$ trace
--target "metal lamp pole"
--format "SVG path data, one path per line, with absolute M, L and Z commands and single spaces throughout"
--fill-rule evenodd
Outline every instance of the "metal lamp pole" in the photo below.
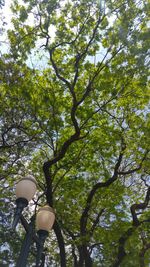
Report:
M 33 235 L 33 228 L 34 220 L 32 220 L 29 224 L 28 231 L 27 231 L 24 239 L 22 245 L 19 257 L 17 261 L 16 267 L 26 267 L 28 255 L 29 255 L 31 243 L 32 243 Z

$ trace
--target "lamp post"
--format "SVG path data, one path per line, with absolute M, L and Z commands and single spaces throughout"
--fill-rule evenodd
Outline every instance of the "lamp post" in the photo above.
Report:
M 13 223 L 12 228 L 15 229 L 18 223 L 23 210 L 28 204 L 29 202 L 33 197 L 36 192 L 37 186 L 36 179 L 32 176 L 30 175 L 23 178 L 17 183 L 16 188 L 16 205 L 17 205 L 16 209 Z
M 49 230 L 51 230 L 55 220 L 55 215 L 53 209 L 49 206 L 47 205 L 41 208 L 40 208 L 37 214 L 36 221 L 36 225 L 38 232 L 37 232 L 39 239 L 39 241 L 41 242 L 37 243 L 37 252 L 36 263 L 36 267 L 38 267 L 40 263 L 40 261 L 42 254 L 44 243 L 48 235 Z
M 25 219 L 22 214 L 23 209 L 27 206 L 29 202 L 33 197 L 35 193 L 37 188 L 37 184 L 35 179 L 34 177 L 30 175 L 22 179 L 17 183 L 16 190 L 16 207 L 13 224 L 12 223 L 12 228 L 15 229 L 19 221 L 23 219 L 26 223 L 26 228 L 25 226 L 26 233 L 21 249 L 21 250 L 17 263 L 16 267 L 26 267 L 28 255 L 29 255 L 30 247 L 33 240 L 36 242 L 37 251 L 36 262 L 36 267 L 39 267 L 40 262 L 42 254 L 44 243 L 48 235 L 49 230 L 51 230 L 53 226 L 55 219 L 55 214 L 53 209 L 48 205 L 45 206 L 39 209 L 37 214 L 36 221 L 36 225 L 37 233 L 38 234 L 34 233 L 34 221 L 35 217 L 33 215 L 29 224 Z

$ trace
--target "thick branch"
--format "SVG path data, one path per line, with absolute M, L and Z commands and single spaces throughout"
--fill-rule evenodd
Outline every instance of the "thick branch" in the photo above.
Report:
M 143 210 L 147 207 L 150 200 L 150 187 L 148 187 L 148 188 L 145 199 L 143 203 L 135 204 L 132 205 L 131 208 L 130 208 L 133 220 L 133 225 L 135 225 L 135 226 L 140 224 L 140 223 L 137 217 L 136 210 L 142 209 Z
M 49 167 L 44 164 L 43 167 L 43 171 L 45 176 L 46 184 L 46 195 L 47 203 L 51 206 L 53 206 L 52 191 L 52 179 Z
M 90 256 L 90 252 L 88 250 L 87 246 L 84 244 L 78 247 L 79 251 L 79 262 L 77 266 L 78 267 L 84 267 L 84 266 L 88 267 L 92 267 L 92 260 Z M 85 262 L 85 266 L 84 264 Z
M 119 244 L 118 251 L 117 259 L 113 266 L 114 267 L 119 267 L 121 262 L 122 262 L 125 256 L 126 256 L 125 247 L 126 242 L 133 233 L 138 226 L 145 222 L 149 222 L 149 220 L 142 221 L 140 222 L 137 217 L 137 215 L 135 211 L 137 209 L 145 209 L 147 206 L 150 199 L 150 186 L 147 191 L 146 197 L 144 202 L 139 204 L 133 204 L 131 207 L 131 211 L 133 219 L 133 227 L 129 228 L 122 236 L 119 240 Z
M 125 248 L 125 244 L 126 242 L 133 233 L 135 229 L 135 227 L 132 227 L 130 228 L 123 234 L 119 240 L 119 244 L 118 251 L 117 259 L 113 265 L 111 266 L 114 267 L 119 267 L 121 263 L 126 255 Z
M 53 58 L 53 56 L 54 48 L 52 49 L 47 50 L 49 51 L 50 59 L 53 67 L 55 71 L 56 76 L 60 79 L 59 80 L 63 81 L 67 86 L 69 88 L 71 88 L 71 83 L 61 75 L 55 62 Z
M 56 220 L 53 227 L 55 234 L 57 238 L 58 243 L 60 252 L 60 261 L 61 265 L 59 266 L 63 267 L 66 267 L 66 260 L 65 245 L 63 235 L 62 236 L 61 230 L 57 221 L 58 220 Z
M 76 132 L 78 133 L 74 133 L 68 140 L 66 140 L 62 146 L 60 151 L 59 152 L 57 156 L 50 160 L 44 163 L 43 170 L 47 169 L 45 168 L 50 168 L 52 165 L 56 163 L 63 158 L 67 151 L 67 150 L 72 143 L 80 139 L 80 132 Z
M 58 220 L 56 220 L 53 227 L 55 234 L 57 238 L 58 243 L 60 252 L 60 255 L 61 267 L 66 267 L 66 260 L 65 247 L 64 240 L 62 235 L 61 230 L 57 221 Z M 46 195 L 47 203 L 51 206 L 53 207 L 53 203 L 52 188 L 52 179 L 50 171 L 49 166 L 48 166 L 44 164 L 43 169 L 45 176 L 47 188 L 46 186 Z
M 149 223 L 149 219 L 148 221 L 143 221 L 138 224 L 133 226 L 134 227 L 131 227 L 121 236 L 119 240 L 119 244 L 117 258 L 115 262 L 112 266 L 113 267 L 120 267 L 120 265 L 124 259 L 127 254 L 126 255 L 125 247 L 126 243 L 130 237 L 141 224 L 147 222 Z M 141 255 L 142 253 L 143 252 L 145 253 L 146 251 L 141 251 Z

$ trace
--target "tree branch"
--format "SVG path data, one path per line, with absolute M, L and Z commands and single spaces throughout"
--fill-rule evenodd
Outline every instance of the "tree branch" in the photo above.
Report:
M 90 231 L 91 236 L 92 236 L 94 231 L 96 227 L 99 222 L 101 215 L 104 213 L 105 209 L 101 209 L 99 213 L 97 214 L 96 219 L 95 219 L 91 228 Z
M 135 168 L 130 170 L 124 171 L 119 171 L 118 174 L 121 175 L 126 175 L 131 174 L 141 169 L 142 167 L 142 165 L 146 158 L 149 152 L 149 150 L 147 150 L 144 155 L 144 156 L 141 160 L 141 162 L 138 167 Z
M 144 242 L 143 245 L 143 246 L 139 254 L 140 266 L 141 267 L 145 267 L 144 259 L 145 253 L 148 252 L 146 251 L 150 249 L 150 243 L 148 243 Z
M 66 258 L 65 245 L 63 236 L 59 225 L 56 219 L 53 227 L 55 234 L 57 238 L 58 243 L 60 252 L 60 263 L 61 265 L 59 266 L 63 267 L 66 267 Z
M 120 237 L 119 242 L 118 253 L 117 258 L 115 262 L 112 266 L 113 267 L 119 267 L 121 263 L 126 255 L 125 248 L 124 249 L 126 241 L 128 240 L 131 235 L 132 235 L 136 228 L 134 227 L 132 227 L 130 228 Z
M 149 222 L 150 220 L 146 220 L 148 221 L 142 221 L 132 227 L 131 227 L 120 237 L 118 242 L 119 242 L 118 252 L 116 261 L 115 262 L 112 266 L 113 267 L 120 267 L 120 265 L 127 254 L 125 250 L 125 245 L 128 240 L 130 237 L 140 225 L 146 222 L 150 223 Z M 141 252 L 142 254 L 142 251 Z
M 140 224 L 140 223 L 137 217 L 136 210 L 142 209 L 143 210 L 147 208 L 145 207 L 147 207 L 150 200 L 150 188 L 149 186 L 146 194 L 145 199 L 143 203 L 135 204 L 132 205 L 131 208 L 130 208 L 133 220 L 133 225 L 135 226 Z
M 123 153 L 125 149 L 125 145 L 123 143 L 122 146 L 121 151 L 118 158 L 118 159 L 114 168 L 114 173 L 112 177 L 110 178 L 105 182 L 101 182 L 94 185 L 87 198 L 85 209 L 83 211 L 80 220 L 80 228 L 81 234 L 85 234 L 86 230 L 87 221 L 88 219 L 88 215 L 91 205 L 93 198 L 96 192 L 101 188 L 110 186 L 111 184 L 117 180 L 118 176 L 118 170 L 121 164 L 123 156 Z

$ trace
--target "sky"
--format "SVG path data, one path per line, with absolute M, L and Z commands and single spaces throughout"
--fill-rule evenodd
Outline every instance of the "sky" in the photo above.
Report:
M 7 53 L 9 50 L 9 43 L 7 35 L 7 30 L 12 29 L 13 27 L 11 21 L 11 20 L 13 16 L 10 7 L 13 2 L 13 0 L 5 0 L 5 5 L 1 11 L 0 14 L 4 19 L 5 24 L 3 26 L 1 20 L 0 22 L 0 29 L 4 28 L 4 30 L 0 36 L 0 52 L 3 53 Z M 44 56 L 44 51 L 40 49 L 34 49 L 31 54 L 32 55 L 29 55 L 27 62 L 26 62 L 29 67 L 39 69 L 43 69 L 47 63 L 47 57 L 46 53 Z M 33 21 L 31 22 L 32 18 L 28 18 L 30 19 L 30 23 L 32 23 Z M 37 44 L 40 46 L 41 46 L 41 44 Z M 21 3 L 21 0 L 18 1 Z
M 6 23 L 4 26 L 5 30 L 0 36 L 0 52 L 3 53 L 7 53 L 9 50 L 9 44 L 7 36 L 7 30 L 11 29 L 13 27 L 11 21 L 11 20 L 13 16 L 10 7 L 13 2 L 13 0 L 5 0 L 5 5 L 3 9 L 2 10 L 2 14 Z M 31 54 L 29 56 L 27 61 L 26 62 L 28 66 L 32 68 L 41 70 L 47 66 L 48 58 L 48 56 L 43 49 L 39 48 L 41 47 L 41 40 L 40 43 L 37 43 L 37 48 L 32 50 Z M 94 56 L 88 56 L 87 59 L 91 62 L 95 64 L 103 58 L 106 52 L 104 48 L 103 49 L 101 48 L 99 52 Z M 55 29 L 51 29 L 51 36 L 52 38 L 55 33 Z M 104 1 L 101 0 L 101 8 L 104 8 Z M 29 18 L 30 23 L 34 23 L 33 20 L 33 18 Z M 19 0 L 19 3 L 23 3 L 21 2 L 23 1 Z M 112 22 L 113 24 L 113 20 L 112 18 Z M 1 29 L 1 24 L 0 27 Z
M 8 46 L 8 41 L 6 31 L 11 28 L 11 22 L 12 14 L 10 8 L 10 7 L 12 0 L 5 0 L 5 5 L 0 12 L 1 17 L 4 18 L 5 25 L 3 26 L 2 23 L 0 20 L 0 29 L 2 29 L 2 27 L 6 28 L 5 29 L 5 31 L 1 34 L 0 35 L 0 50 L 3 54 L 4 53 L 8 51 L 9 44 Z

